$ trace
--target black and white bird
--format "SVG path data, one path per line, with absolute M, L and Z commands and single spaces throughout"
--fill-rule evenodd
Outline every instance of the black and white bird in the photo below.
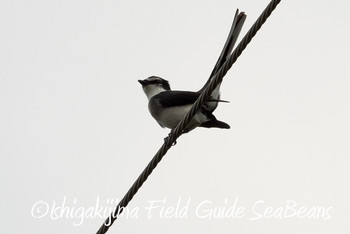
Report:
M 233 21 L 230 32 L 220 56 L 208 80 L 201 90 L 196 92 L 188 91 L 174 91 L 170 89 L 169 81 L 156 76 L 147 77 L 149 78 L 142 80 L 138 80 L 142 87 L 148 99 L 148 108 L 151 114 L 161 127 L 167 127 L 173 130 L 189 111 L 194 103 L 214 76 L 219 70 L 230 55 L 245 20 L 246 16 L 243 12 L 238 15 L 238 9 Z M 189 124 L 185 128 L 184 132 L 188 132 L 197 127 L 218 128 L 229 129 L 230 127 L 227 123 L 217 120 L 213 113 L 213 112 L 217 107 L 219 102 L 227 102 L 220 99 L 220 83 L 211 94 L 209 98 L 205 102 L 201 108 L 191 120 Z

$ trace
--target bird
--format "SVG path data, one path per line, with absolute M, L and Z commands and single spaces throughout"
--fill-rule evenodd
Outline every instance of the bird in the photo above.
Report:
M 240 32 L 246 17 L 243 11 L 239 15 L 237 10 L 228 36 L 226 42 L 210 76 L 204 86 L 198 91 L 187 91 L 171 90 L 170 85 L 168 81 L 158 76 L 151 76 L 143 80 L 137 80 L 141 84 L 143 90 L 147 97 L 148 101 L 148 108 L 150 113 L 160 126 L 164 128 L 174 129 L 185 116 L 206 87 L 221 68 L 230 55 Z M 221 82 L 215 88 L 208 99 L 204 103 L 195 115 L 190 121 L 183 131 L 185 133 L 191 131 L 197 127 L 214 128 L 228 129 L 231 127 L 226 123 L 216 119 L 213 113 L 217 107 L 219 102 L 229 102 L 220 99 L 220 90 Z
M 168 81 L 160 77 L 152 76 L 144 80 L 139 80 L 148 99 L 148 108 L 151 114 L 161 127 L 166 127 L 172 129 L 174 129 L 177 125 L 184 117 L 190 109 L 201 93 L 200 92 L 182 91 L 175 91 L 170 89 L 170 86 Z M 231 127 L 223 122 L 216 119 L 212 112 L 212 104 L 219 102 L 226 102 L 222 100 L 212 98 L 206 101 L 199 111 L 196 114 L 184 130 L 184 133 L 188 132 L 197 127 L 208 127 L 225 128 L 227 129 Z

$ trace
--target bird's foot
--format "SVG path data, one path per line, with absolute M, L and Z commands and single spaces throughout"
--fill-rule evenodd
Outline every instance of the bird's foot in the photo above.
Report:
M 170 140 L 171 134 L 170 132 L 167 137 L 164 138 L 164 141 L 168 144 L 170 144 Z M 177 143 L 176 139 L 171 145 L 171 146 L 175 146 Z

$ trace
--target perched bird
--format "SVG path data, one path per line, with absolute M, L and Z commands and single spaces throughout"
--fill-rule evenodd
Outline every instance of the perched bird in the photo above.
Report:
M 194 103 L 231 54 L 233 48 L 244 22 L 246 15 L 243 13 L 238 14 L 238 9 L 233 21 L 230 32 L 219 58 L 210 76 L 203 88 L 196 92 L 188 91 L 174 91 L 170 89 L 169 81 L 156 76 L 147 77 L 149 78 L 142 80 L 138 80 L 142 87 L 148 99 L 148 108 L 151 114 L 161 127 L 167 127 L 173 130 L 189 111 Z M 226 101 L 220 100 L 220 82 L 200 109 L 185 128 L 184 133 L 188 132 L 197 127 L 218 128 L 229 129 L 230 127 L 227 123 L 217 120 L 213 113 L 213 112 L 217 107 L 219 102 L 228 102 Z

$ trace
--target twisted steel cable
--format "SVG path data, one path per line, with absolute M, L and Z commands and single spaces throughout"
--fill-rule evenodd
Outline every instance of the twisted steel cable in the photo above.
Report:
M 109 217 L 105 221 L 97 232 L 97 234 L 103 234 L 107 232 L 109 228 L 122 212 L 124 207 L 126 207 L 138 190 L 147 179 L 154 169 L 174 143 L 175 143 L 177 138 L 182 135 L 183 131 L 187 125 L 208 98 L 215 88 L 222 80 L 225 75 L 258 31 L 280 2 L 282 0 L 272 0 L 265 9 L 247 33 L 227 60 L 219 70 L 213 77 L 194 104 L 191 109 L 175 128 L 170 132 L 169 136 L 153 158 L 134 183 Z

